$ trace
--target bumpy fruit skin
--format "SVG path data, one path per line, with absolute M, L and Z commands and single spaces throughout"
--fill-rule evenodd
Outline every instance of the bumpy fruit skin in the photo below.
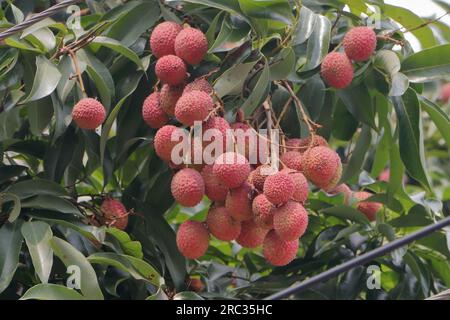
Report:
M 373 29 L 369 27 L 361 26 L 352 28 L 345 36 L 343 40 L 343 45 L 345 52 L 349 59 L 359 62 L 365 61 L 369 59 L 373 54 L 376 48 L 377 44 L 377 37 Z
M 218 178 L 217 178 L 213 172 L 213 165 L 207 165 L 202 168 L 201 174 L 205 183 L 205 193 L 208 198 L 212 201 L 221 202 L 225 201 L 228 191 L 228 188 L 222 184 Z
M 195 121 L 203 121 L 207 117 L 209 112 L 213 107 L 214 103 L 211 97 L 207 94 L 201 91 L 193 91 L 182 95 L 178 100 L 176 104 L 175 111 L 175 115 L 178 120 L 183 124 L 187 126 L 192 126 Z
M 238 153 L 232 152 L 226 152 L 218 157 L 214 162 L 213 171 L 214 173 L 225 186 L 229 188 L 236 188 L 242 185 L 247 179 L 250 173 L 251 169 L 250 165 L 245 157 Z
M 167 115 L 174 116 L 175 112 L 175 107 L 178 100 L 181 96 L 183 92 L 184 86 L 184 84 L 177 85 L 173 86 L 166 84 L 164 84 L 161 89 L 160 95 L 160 99 L 161 107 Z
M 187 93 L 193 91 L 201 91 L 206 93 L 210 96 L 213 92 L 213 89 L 209 82 L 204 78 L 197 78 L 192 82 L 186 85 L 186 86 L 183 93 Z
M 329 187 L 331 182 L 336 179 L 336 175 L 340 167 L 342 170 L 340 158 L 337 153 L 329 148 L 322 146 L 318 146 L 320 147 L 315 147 L 305 152 L 303 156 L 303 172 L 306 177 L 317 186 L 321 188 L 325 188 Z
M 214 154 L 214 158 L 221 154 L 228 151 L 227 145 L 227 141 L 232 141 L 231 138 L 227 140 L 227 135 L 230 134 L 230 125 L 227 120 L 221 117 L 213 116 L 203 123 L 202 127 L 203 133 L 203 138 L 208 141 L 204 141 L 204 145 L 205 147 L 217 139 L 223 143 L 221 145 L 222 151 L 214 150 L 219 152 Z M 231 151 L 231 144 L 230 149 Z
M 154 28 L 151 34 L 150 41 L 150 45 L 153 55 L 159 58 L 166 55 L 174 55 L 175 53 L 174 44 L 175 46 L 175 39 L 178 34 L 182 29 L 180 25 L 174 22 L 165 21 L 159 24 Z
M 273 219 L 274 207 L 272 203 L 268 200 L 264 194 L 261 194 L 254 198 L 252 205 L 252 209 L 254 216 L 254 220 L 257 226 L 266 229 L 273 229 Z
M 266 179 L 269 175 L 264 173 L 272 173 L 268 170 L 270 170 L 270 165 L 260 165 L 262 166 L 258 166 L 255 170 L 253 170 L 250 176 L 250 183 L 258 190 L 262 192 L 263 191 L 264 183 Z M 266 169 L 269 172 L 265 172 Z
M 233 219 L 225 207 L 213 207 L 209 210 L 206 221 L 209 230 L 213 236 L 220 240 L 225 241 L 231 241 L 237 238 L 241 231 L 241 223 Z
M 161 82 L 166 83 L 170 85 L 177 85 L 181 84 L 186 80 L 187 74 L 187 69 L 185 64 L 182 59 L 174 55 L 167 55 L 158 59 L 155 68 L 155 72 L 158 78 Z
M 448 83 L 444 85 L 441 90 L 440 100 L 444 103 L 447 103 L 450 99 L 450 83 Z
M 340 180 L 342 176 L 342 165 L 340 161 L 339 161 L 337 169 L 332 179 L 326 184 L 320 187 L 325 191 L 328 192 L 336 187 Z
M 338 89 L 342 89 L 350 85 L 353 79 L 354 70 L 351 62 L 348 58 L 344 53 L 336 52 L 332 52 L 327 55 L 324 59 L 321 66 L 321 74 L 326 83 L 331 86 Z
M 150 127 L 155 129 L 160 128 L 166 124 L 169 120 L 167 115 L 161 107 L 160 100 L 160 92 L 154 92 L 147 97 L 144 101 L 142 109 L 142 115 L 144 120 Z
M 238 153 L 244 155 L 249 160 L 252 165 L 259 165 L 268 162 L 268 150 L 267 141 L 257 135 L 257 133 L 248 124 L 241 122 L 236 122 L 229 125 L 233 131 L 235 143 L 235 147 Z
M 300 152 L 303 153 L 309 148 L 312 148 L 318 146 L 328 146 L 328 141 L 327 143 L 326 139 L 319 135 L 315 135 L 313 136 L 309 136 L 305 138 L 298 139 L 298 145 L 300 148 Z
M 208 49 L 208 43 L 206 37 L 203 32 L 198 29 L 188 27 L 180 31 L 175 40 L 175 51 L 177 56 L 178 56 L 188 63 L 188 64 L 195 65 L 201 62 L 206 54 Z
M 271 230 L 267 235 L 264 240 L 263 249 L 263 254 L 267 261 L 271 264 L 275 266 L 282 266 L 286 265 L 292 261 L 296 256 L 298 250 L 299 244 L 298 239 L 291 241 L 284 241 L 276 234 L 275 230 Z
M 284 172 L 279 172 L 269 176 L 265 179 L 263 191 L 268 200 L 273 204 L 276 205 L 282 204 L 288 202 L 294 194 L 294 183 L 290 176 Z
M 114 199 L 106 198 L 103 202 L 100 208 L 101 211 L 105 220 L 105 223 L 109 226 L 111 226 L 121 230 L 125 229 L 128 223 L 128 216 L 127 211 L 124 205 L 119 201 Z
M 358 200 L 357 209 L 358 210 L 364 214 L 369 220 L 370 221 L 374 221 L 376 218 L 377 212 L 381 209 L 382 205 L 381 203 L 375 202 L 365 202 L 363 201 L 369 198 L 374 195 L 368 192 L 362 191 L 360 192 L 356 192 L 352 195 Z
M 301 157 L 302 157 L 301 153 L 297 151 L 290 151 L 283 153 L 280 158 L 280 162 L 288 168 L 298 171 L 302 171 L 302 161 Z
M 200 203 L 205 192 L 205 187 L 203 179 L 200 173 L 193 169 L 189 168 L 185 168 L 176 173 L 173 178 L 171 184 L 171 191 L 173 196 L 177 202 L 186 207 L 193 207 Z
M 282 240 L 289 241 L 295 240 L 301 237 L 305 232 L 308 225 L 308 216 L 307 212 L 302 205 L 294 201 L 290 201 L 284 205 L 280 207 L 275 209 L 274 214 L 273 225 L 275 230 L 277 234 Z
M 182 132 L 180 131 L 182 130 L 172 125 L 165 125 L 157 131 L 154 141 L 154 146 L 156 154 L 163 160 L 167 162 L 171 161 L 171 154 L 173 149 L 180 141 L 175 139 L 176 131 Z M 172 135 L 174 135 L 174 141 L 172 141 Z
M 209 235 L 208 231 L 205 226 L 201 223 L 196 221 L 186 221 L 181 224 L 179 228 L 176 236 L 176 240 L 178 248 L 183 255 L 184 256 L 189 259 L 197 259 L 204 255 L 209 245 Z
M 308 196 L 309 189 L 308 182 L 305 176 L 300 172 L 290 169 L 283 169 L 282 172 L 284 172 L 288 174 L 293 181 L 294 183 L 294 192 L 292 196 L 292 200 L 299 202 L 303 205 L 306 201 Z
M 345 184 L 340 184 L 330 191 L 327 192 L 334 195 L 342 193 L 344 196 L 344 203 L 345 205 L 349 205 L 351 196 L 352 196 L 352 192 L 350 188 Z
M 241 232 L 239 236 L 235 241 L 245 248 L 255 248 L 263 244 L 266 235 L 269 230 L 260 227 L 256 225 L 256 224 L 253 220 L 250 220 L 242 222 L 241 227 Z
M 245 221 L 253 218 L 252 205 L 250 198 L 252 189 L 248 183 L 244 183 L 237 188 L 231 189 L 227 195 L 225 202 L 225 206 L 230 214 L 235 220 L 240 221 Z
M 72 117 L 77 126 L 83 129 L 93 130 L 103 123 L 105 119 L 106 115 L 105 109 L 101 103 L 97 100 L 92 98 L 83 98 L 75 105 L 72 111 Z

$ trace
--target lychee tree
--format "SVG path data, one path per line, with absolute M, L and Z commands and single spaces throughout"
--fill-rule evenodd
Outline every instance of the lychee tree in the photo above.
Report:
M 406 8 L 386 4 L 381 0 L 253 0 L 115 1 L 76 1 L 78 6 L 64 9 L 0 39 L 0 299 L 141 299 L 262 298 L 448 216 L 450 130 L 448 88 L 450 65 L 449 27 L 439 17 L 420 17 Z M 450 232 L 441 230 L 366 265 L 361 265 L 292 298 L 345 299 L 423 299 L 450 287 Z M 191 126 L 195 120 L 204 121 L 202 125 L 224 131 L 229 128 L 278 130 L 282 171 L 266 179 L 261 173 L 262 167 L 248 164 L 192 166 L 172 163 L 170 136 L 174 131 Z M 57 1 L 0 0 L 0 33 L 54 6 Z M 378 266 L 383 274 L 380 289 L 367 289 L 368 265 Z M 450 7 L 443 0 L 430 0 L 449 13 Z M 247 146 L 233 156 L 246 158 L 251 151 Z

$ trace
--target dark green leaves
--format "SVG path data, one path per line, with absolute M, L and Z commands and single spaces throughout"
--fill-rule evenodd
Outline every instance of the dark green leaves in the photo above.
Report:
M 363 83 L 359 85 L 350 87 L 338 91 L 338 95 L 351 114 L 359 121 L 368 125 L 373 129 L 377 130 L 375 122 L 375 118 L 373 104 L 369 91 Z
M 371 145 L 371 131 L 370 126 L 364 125 L 359 136 L 354 149 L 353 150 L 350 158 L 344 170 L 342 175 L 341 182 L 345 182 L 358 175 L 360 172 L 364 163 L 367 151 L 368 151 Z
M 22 220 L 18 220 L 11 224 L 3 225 L 0 229 L 0 293 L 6 289 L 10 283 L 14 275 L 19 262 L 19 254 L 22 244 L 23 238 L 20 230 L 22 225 Z
M 53 63 L 48 60 L 43 56 L 38 56 L 36 59 L 36 65 L 37 69 L 31 90 L 28 96 L 23 100 L 27 102 L 38 100 L 51 94 L 56 88 L 61 77 L 61 74 L 58 69 Z

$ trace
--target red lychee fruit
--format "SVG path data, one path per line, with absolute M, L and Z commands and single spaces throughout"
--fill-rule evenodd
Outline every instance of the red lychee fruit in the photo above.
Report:
M 209 210 L 206 221 L 209 230 L 213 236 L 220 240 L 225 241 L 230 241 L 236 239 L 239 235 L 241 231 L 241 223 L 233 219 L 225 207 L 213 207 Z
M 359 62 L 365 61 L 369 59 L 373 54 L 376 48 L 377 44 L 377 37 L 373 29 L 369 27 L 359 26 L 360 27 L 355 27 L 348 31 L 343 40 L 343 45 L 345 52 L 349 59 Z
M 181 84 L 186 80 L 187 76 L 187 71 L 186 66 L 182 59 L 177 56 L 173 55 L 167 55 L 162 57 L 157 60 L 155 68 L 155 72 L 159 80 L 164 83 L 171 85 L 177 85 Z
M 213 89 L 210 83 L 204 78 L 197 78 L 192 82 L 186 85 L 186 86 L 183 93 L 187 93 L 193 91 L 202 91 L 210 95 L 213 93 Z
M 340 184 L 330 191 L 328 191 L 329 194 L 333 194 L 333 195 L 342 193 L 344 196 L 344 203 L 345 205 L 349 205 L 351 196 L 352 196 L 352 192 L 350 188 L 345 184 Z
M 225 206 L 230 214 L 235 220 L 240 221 L 245 221 L 253 218 L 252 205 L 250 197 L 252 189 L 250 185 L 246 182 L 237 188 L 231 189 L 228 193 L 225 202 Z
M 118 229 L 123 230 L 127 227 L 128 221 L 128 214 L 126 209 L 124 205 L 119 201 L 111 198 L 106 198 L 103 202 L 100 208 L 101 211 L 105 220 L 105 224 L 109 226 L 114 227 Z
M 154 140 L 154 146 L 156 154 L 163 160 L 167 162 L 171 161 L 172 157 L 172 151 L 175 146 L 182 141 L 183 137 L 185 137 L 187 133 L 181 129 L 172 125 L 165 125 L 157 131 Z
M 267 261 L 271 264 L 275 266 L 282 266 L 286 265 L 292 261 L 296 256 L 298 250 L 299 244 L 298 239 L 291 241 L 284 241 L 276 234 L 275 230 L 271 230 L 266 236 L 264 240 L 263 249 L 263 254 Z
M 254 216 L 254 220 L 257 226 L 266 229 L 273 229 L 273 221 L 274 205 L 268 200 L 264 194 L 260 194 L 254 198 L 252 205 L 252 209 Z
M 357 192 L 353 193 L 353 196 L 358 200 L 357 209 L 358 210 L 364 214 L 369 220 L 370 221 L 374 221 L 376 220 L 376 216 L 378 212 L 381 208 L 383 204 L 376 202 L 366 202 L 365 200 L 373 196 L 374 195 L 368 192 L 362 191 L 361 192 Z
M 305 232 L 308 225 L 308 216 L 307 212 L 303 206 L 297 202 L 293 201 L 289 201 L 284 205 L 275 209 L 273 215 L 273 223 L 274 229 L 279 237 L 283 240 L 287 241 L 291 241 L 300 238 Z
M 205 193 L 208 198 L 212 201 L 221 202 L 225 201 L 228 192 L 228 188 L 222 184 L 213 172 L 213 165 L 207 165 L 203 167 L 201 172 L 205 185 Z
M 291 199 L 294 193 L 294 183 L 290 176 L 284 172 L 280 171 L 267 177 L 265 180 L 263 190 L 264 194 L 267 198 L 272 204 L 277 205 L 285 203 Z
M 298 171 L 302 171 L 302 162 L 301 158 L 302 156 L 300 152 L 296 151 L 290 151 L 283 153 L 280 158 L 280 162 L 288 168 Z
M 181 224 L 179 228 L 176 236 L 176 240 L 178 248 L 183 255 L 184 256 L 189 259 L 197 259 L 204 255 L 209 245 L 209 233 L 205 226 L 201 223 L 196 221 L 192 221 L 188 220 Z
M 321 66 L 321 74 L 326 83 L 331 86 L 338 89 L 342 89 L 350 85 L 353 79 L 354 72 L 352 63 L 344 53 L 336 52 L 332 52 L 327 55 L 324 59 Z
M 177 202 L 186 207 L 193 207 L 200 203 L 205 192 L 205 185 L 202 177 L 200 173 L 193 169 L 189 168 L 185 168 L 176 173 L 173 178 L 171 184 L 171 191 L 173 196 Z
M 303 204 L 305 203 L 308 197 L 309 188 L 307 179 L 306 178 L 302 173 L 291 169 L 284 169 L 280 171 L 287 173 L 293 181 L 294 183 L 294 192 L 292 198 L 292 200 L 299 202 Z
M 258 135 L 252 127 L 245 123 L 240 122 L 236 122 L 229 125 L 233 129 L 235 145 L 237 152 L 245 156 L 249 160 L 251 164 L 260 164 L 267 163 L 268 157 L 268 150 L 267 141 L 260 137 Z
M 447 103 L 450 99 L 450 83 L 444 84 L 441 90 L 440 100 L 444 103 Z
M 167 115 L 174 116 L 175 112 L 175 107 L 178 100 L 181 96 L 183 92 L 184 86 L 184 84 L 177 85 L 173 86 L 166 84 L 164 84 L 161 89 L 160 98 L 161 107 Z
M 336 187 L 340 180 L 342 176 L 342 165 L 340 161 L 339 161 L 337 169 L 334 176 L 333 177 L 327 184 L 325 184 L 322 186 L 321 187 L 324 191 L 328 192 Z
M 151 50 L 154 56 L 160 58 L 166 55 L 175 55 L 175 51 L 174 47 L 175 43 L 175 39 L 178 34 L 182 29 L 180 25 L 174 22 L 167 21 L 159 24 L 154 28 L 151 34 L 150 40 L 150 44 Z
M 192 126 L 195 121 L 202 121 L 208 116 L 209 112 L 213 107 L 214 103 L 211 97 L 207 94 L 201 91 L 193 91 L 182 95 L 178 100 L 176 104 L 175 111 L 175 115 L 178 120 L 183 124 L 187 126 Z
M 306 151 L 303 156 L 303 162 L 302 166 L 304 175 L 317 186 L 321 188 L 332 188 L 335 186 L 331 186 L 332 182 L 336 180 L 336 176 L 342 168 L 339 156 L 336 152 L 327 147 L 319 146 L 320 147 L 315 147 Z
M 227 139 L 227 135 L 230 134 L 230 126 L 227 120 L 221 117 L 216 116 L 212 116 L 202 124 L 203 136 L 204 140 L 204 147 L 208 146 L 211 143 L 217 139 L 223 143 L 220 146 L 222 150 L 214 150 L 214 154 L 210 154 L 215 158 L 219 155 L 225 152 L 228 150 L 227 146 L 227 142 L 231 141 L 231 139 Z
M 201 279 L 189 277 L 186 281 L 186 284 L 189 290 L 195 292 L 200 293 L 204 291 L 205 287 Z
M 75 105 L 72 111 L 72 117 L 77 126 L 83 129 L 93 130 L 102 124 L 106 116 L 106 112 L 104 107 L 98 100 L 91 98 L 83 98 Z
M 189 27 L 179 32 L 175 40 L 175 51 L 177 56 L 178 56 L 188 63 L 188 64 L 195 65 L 201 62 L 205 56 L 208 50 L 208 42 L 205 35 L 201 30 Z
M 263 244 L 266 235 L 269 230 L 260 227 L 256 225 L 256 224 L 253 220 L 250 220 L 242 222 L 241 227 L 241 232 L 239 236 L 235 241 L 243 247 L 248 248 L 255 248 Z
M 169 120 L 167 115 L 161 107 L 160 100 L 160 92 L 154 92 L 147 97 L 144 101 L 142 109 L 142 115 L 144 120 L 150 127 L 155 129 L 160 128 L 166 124 Z
M 250 165 L 245 157 L 238 153 L 232 152 L 228 152 L 219 156 L 215 161 L 213 168 L 213 172 L 219 179 L 223 184 L 229 188 L 236 188 L 243 184 L 247 179 L 250 173 L 251 169 Z
M 261 165 L 251 172 L 249 179 L 250 184 L 251 184 L 258 190 L 262 192 L 263 191 L 264 183 L 266 179 L 270 174 L 274 173 L 272 168 L 267 164 L 263 165 Z

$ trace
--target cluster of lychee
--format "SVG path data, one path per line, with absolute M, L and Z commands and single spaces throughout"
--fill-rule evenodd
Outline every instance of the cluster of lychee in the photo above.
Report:
M 321 66 L 321 74 L 326 83 L 334 88 L 341 89 L 345 88 L 351 84 L 354 74 L 354 70 L 352 62 L 360 62 L 367 61 L 372 56 L 376 49 L 377 43 L 377 36 L 372 28 L 364 26 L 359 26 L 351 29 L 345 36 L 342 43 L 345 52 L 330 52 L 324 59 Z

